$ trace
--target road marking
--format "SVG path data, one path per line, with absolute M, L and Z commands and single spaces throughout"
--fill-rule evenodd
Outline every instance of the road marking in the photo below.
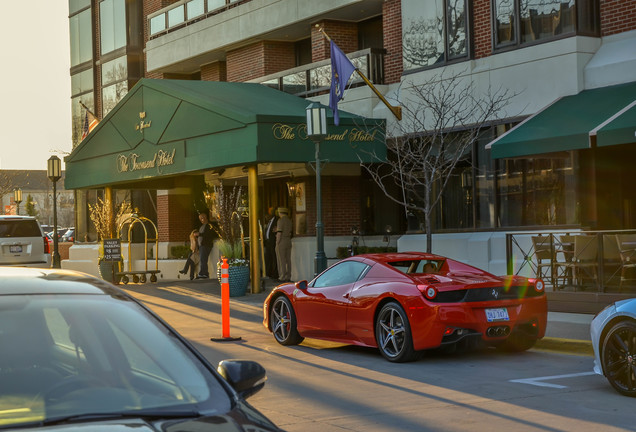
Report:
M 561 389 L 568 388 L 566 386 L 544 382 L 545 381 L 559 379 L 579 377 L 584 376 L 595 375 L 595 372 L 587 372 L 571 374 L 560 375 L 541 377 L 521 379 L 509 380 L 509 382 L 519 383 L 533 385 L 543 387 L 547 387 Z

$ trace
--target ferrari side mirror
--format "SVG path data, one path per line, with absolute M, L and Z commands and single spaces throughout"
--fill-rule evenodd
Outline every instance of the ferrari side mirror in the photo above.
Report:
M 302 280 L 295 283 L 296 288 L 303 290 L 307 289 L 308 284 L 307 280 Z

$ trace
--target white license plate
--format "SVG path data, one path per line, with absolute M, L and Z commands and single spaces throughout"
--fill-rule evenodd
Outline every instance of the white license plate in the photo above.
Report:
M 501 321 L 508 321 L 509 317 L 508 312 L 506 308 L 497 308 L 495 309 L 485 309 L 486 317 L 488 322 Z
M 10 248 L 10 253 L 22 253 L 22 246 L 20 245 L 11 245 Z

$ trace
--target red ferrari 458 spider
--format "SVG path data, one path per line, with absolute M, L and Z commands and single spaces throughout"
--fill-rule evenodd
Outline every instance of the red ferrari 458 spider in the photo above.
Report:
M 414 360 L 418 351 L 443 346 L 451 346 L 474 339 L 512 351 L 522 351 L 531 348 L 545 333 L 547 317 L 547 305 L 543 280 L 512 276 L 495 276 L 479 269 L 442 256 L 415 252 L 359 255 L 342 260 L 327 269 L 310 282 L 304 281 L 279 285 L 269 295 L 264 303 L 264 323 L 281 345 L 299 344 L 305 337 L 378 348 L 388 361 L 399 362 Z

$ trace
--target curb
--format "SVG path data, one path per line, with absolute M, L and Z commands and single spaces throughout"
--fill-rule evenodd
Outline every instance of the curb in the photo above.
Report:
M 547 337 L 543 337 L 545 338 L 538 340 L 534 347 L 534 349 L 546 351 L 585 356 L 592 356 L 594 355 L 591 341 L 571 339 Z

